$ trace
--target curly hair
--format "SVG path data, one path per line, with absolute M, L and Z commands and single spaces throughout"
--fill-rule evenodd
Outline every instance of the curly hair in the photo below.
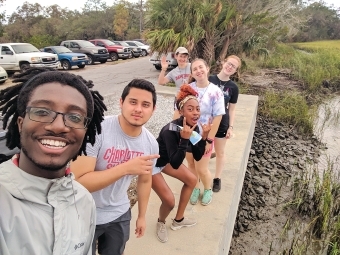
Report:
M 180 105 L 181 101 L 185 99 L 186 97 L 191 96 L 197 97 L 198 95 L 198 93 L 188 84 L 182 84 L 176 98 L 176 105 L 177 109 L 180 109 Z
M 78 154 L 74 158 L 74 159 L 79 155 L 86 154 L 86 144 L 89 143 L 94 144 L 96 133 L 101 133 L 101 123 L 104 118 L 104 113 L 107 109 L 103 101 L 103 98 L 99 92 L 90 90 L 94 85 L 91 80 L 87 81 L 83 77 L 66 72 L 57 71 L 56 69 L 48 68 L 29 68 L 23 73 L 14 75 L 13 83 L 19 83 L 0 91 L 0 110 L 3 117 L 3 129 L 8 129 L 6 136 L 6 145 L 9 149 L 13 149 L 16 147 L 21 148 L 20 141 L 20 135 L 17 120 L 19 116 L 24 117 L 27 105 L 35 89 L 40 86 L 47 83 L 56 82 L 73 87 L 85 97 L 87 105 L 87 117 L 91 119 L 90 123 L 88 124 L 84 139 Z

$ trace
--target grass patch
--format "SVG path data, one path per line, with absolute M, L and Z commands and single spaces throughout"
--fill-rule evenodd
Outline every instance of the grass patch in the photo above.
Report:
M 170 82 L 166 84 L 165 85 L 165 86 L 174 87 L 176 87 L 175 83 Z
M 340 75 L 340 53 L 339 48 L 332 47 L 333 44 L 337 44 L 338 41 L 330 41 L 327 46 L 326 42 L 312 44 L 310 43 L 299 43 L 287 45 L 288 44 L 278 44 L 274 51 L 272 51 L 269 57 L 265 59 L 258 59 L 262 67 L 271 68 L 286 68 L 292 70 L 292 73 L 295 78 L 301 80 L 305 90 L 310 93 L 314 93 L 321 89 L 324 80 L 329 80 Z
M 318 168 L 312 165 L 301 171 L 299 175 L 295 178 L 293 188 L 293 200 L 288 203 L 286 208 L 292 209 L 293 216 L 296 213 L 306 220 L 301 224 L 293 220 L 287 228 L 294 232 L 294 237 L 287 249 L 286 247 L 281 254 L 324 254 L 331 255 L 340 254 L 340 218 L 339 214 L 340 210 L 340 183 L 339 175 L 334 168 L 334 164 L 329 162 L 325 170 L 320 174 Z
M 301 88 L 298 93 L 288 88 L 282 87 L 279 92 L 267 91 L 260 95 L 262 100 L 259 109 L 262 115 L 267 116 L 279 121 L 286 122 L 295 126 L 301 133 L 313 134 L 313 123 L 317 115 L 317 108 L 320 103 L 329 97 L 330 94 L 340 90 L 340 41 L 320 41 L 317 42 L 286 44 L 281 43 L 277 45 L 267 58 L 245 59 L 243 69 L 249 73 L 256 73 L 258 68 L 279 69 L 288 70 L 290 77 L 298 80 L 301 84 Z M 245 93 L 252 91 L 249 85 L 240 85 L 240 93 Z
M 301 95 L 296 92 L 291 92 L 285 91 L 280 93 L 272 91 L 267 91 L 264 95 L 263 100 L 259 108 L 259 112 L 263 115 L 271 118 L 281 122 L 285 122 L 294 125 L 300 132 L 304 133 L 313 134 L 313 122 L 316 111 L 312 109 L 308 106 L 305 98 Z

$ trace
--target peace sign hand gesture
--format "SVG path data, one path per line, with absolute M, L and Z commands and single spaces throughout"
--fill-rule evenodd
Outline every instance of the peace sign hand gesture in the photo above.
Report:
M 180 134 L 181 138 L 185 139 L 189 139 L 193 131 L 197 125 L 196 123 L 191 129 L 190 126 L 186 125 L 186 119 L 184 116 L 183 121 L 183 128 L 180 132 Z

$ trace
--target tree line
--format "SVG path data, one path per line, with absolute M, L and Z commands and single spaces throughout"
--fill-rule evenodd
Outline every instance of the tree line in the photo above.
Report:
M 33 4 L 26 2 L 14 12 L 9 15 L 3 11 L 1 15 L 0 42 L 28 42 L 33 44 L 39 48 L 49 45 L 57 45 L 62 41 L 68 39 L 82 39 L 107 38 L 115 40 L 120 40 L 140 38 L 140 20 L 141 6 L 137 3 L 132 3 L 122 0 L 109 7 L 103 0 L 88 0 L 80 10 L 70 10 L 67 8 L 62 8 L 58 5 L 42 6 L 37 3 Z M 6 0 L 0 0 L 0 4 Z
M 57 5 L 43 6 L 37 3 L 33 4 L 26 2 L 13 13 L 7 14 L 4 9 L 0 13 L 0 42 L 29 42 L 39 48 L 49 45 L 58 45 L 62 40 L 71 39 L 80 39 L 107 38 L 115 40 L 133 39 L 142 37 L 148 40 L 153 50 L 164 52 L 170 51 L 179 46 L 185 46 L 191 51 L 193 56 L 202 57 L 211 64 L 215 63 L 223 59 L 226 54 L 243 52 L 248 55 L 267 55 L 269 49 L 279 41 L 286 42 L 340 39 L 340 20 L 339 11 L 323 2 L 306 3 L 299 0 L 201 0 L 150 0 L 133 3 L 124 0 L 120 0 L 109 6 L 103 0 L 88 0 L 80 10 L 70 10 Z M 0 0 L 0 9 L 2 4 L 7 0 Z

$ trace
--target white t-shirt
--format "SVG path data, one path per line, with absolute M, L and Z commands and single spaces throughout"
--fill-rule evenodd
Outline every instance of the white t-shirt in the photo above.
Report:
M 105 170 L 118 165 L 138 156 L 147 155 L 158 154 L 159 149 L 158 144 L 154 136 L 144 127 L 142 127 L 142 131 L 140 135 L 136 137 L 131 137 L 125 134 L 121 128 L 119 123 L 118 116 L 112 116 L 104 120 L 101 125 L 102 127 L 102 133 L 96 136 L 96 141 L 94 145 L 88 144 L 86 149 L 87 155 L 96 158 L 96 162 L 95 171 Z M 126 175 L 104 189 L 91 193 L 95 201 L 97 212 L 97 225 L 108 223 L 116 219 L 128 211 L 130 204 L 127 193 L 128 188 L 134 175 Z M 154 160 L 154 170 L 155 168 L 156 160 Z
M 206 87 L 204 88 L 198 88 L 195 81 L 189 85 L 193 88 L 198 92 L 198 99 L 200 107 L 200 111 L 201 113 L 199 121 L 200 123 L 205 124 L 209 123 L 209 118 L 212 122 L 212 118 L 216 116 L 223 115 L 225 114 L 225 111 L 224 96 L 221 90 L 215 85 L 211 83 Z

